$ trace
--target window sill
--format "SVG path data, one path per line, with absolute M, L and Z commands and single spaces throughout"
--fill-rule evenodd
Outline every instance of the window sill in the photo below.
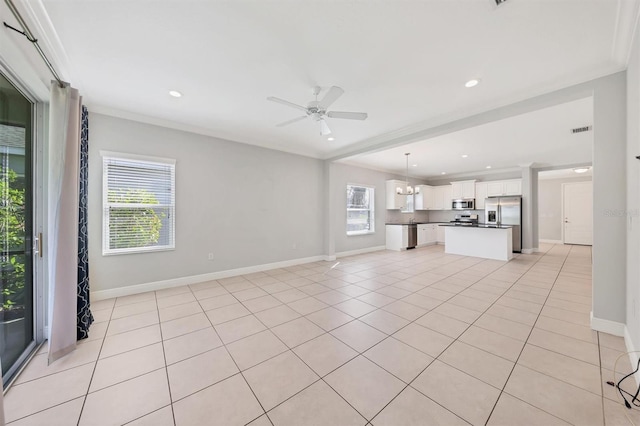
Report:
M 353 236 L 359 236 L 366 235 L 375 234 L 375 231 L 362 231 L 358 232 L 354 232 L 348 233 L 347 234 L 348 237 Z
M 166 251 L 174 251 L 176 246 L 162 246 L 160 247 L 148 248 L 142 249 L 138 248 L 124 249 L 120 249 L 105 251 L 103 249 L 102 256 L 113 256 L 131 254 L 139 254 L 159 252 Z

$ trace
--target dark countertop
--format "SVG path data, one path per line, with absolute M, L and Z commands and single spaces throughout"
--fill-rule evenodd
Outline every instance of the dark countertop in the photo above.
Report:
M 480 223 L 476 225 L 460 225 L 452 223 L 445 223 L 438 226 L 446 226 L 460 228 L 479 228 L 500 229 L 506 229 L 513 228 L 513 226 L 507 225 L 496 225 Z
M 439 224 L 450 223 L 448 222 L 415 222 L 411 223 L 385 223 L 385 225 L 410 225 L 417 224 L 415 225 L 426 224 Z

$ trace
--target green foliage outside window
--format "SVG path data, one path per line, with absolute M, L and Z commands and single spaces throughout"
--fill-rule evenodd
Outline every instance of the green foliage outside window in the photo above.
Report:
M 4 319 L 8 319 L 7 311 L 15 311 L 13 317 L 20 316 L 24 308 L 25 250 L 25 191 L 18 183 L 18 177 L 15 171 L 11 169 L 0 169 L 0 246 L 7 254 L 0 257 L 0 278 L 2 286 L 2 300 L 1 315 Z
M 108 202 L 118 204 L 140 204 L 140 207 L 134 206 L 111 207 L 109 213 L 109 249 L 122 249 L 152 246 L 158 242 L 162 225 L 162 219 L 167 216 L 150 205 L 160 204 L 154 194 L 144 189 L 133 189 L 129 188 L 121 190 L 111 190 L 108 194 Z

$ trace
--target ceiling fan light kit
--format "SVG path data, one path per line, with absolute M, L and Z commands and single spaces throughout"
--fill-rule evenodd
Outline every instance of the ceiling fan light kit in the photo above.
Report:
M 311 92 L 316 99 L 308 103 L 307 107 L 302 106 L 276 97 L 268 97 L 267 100 L 297 109 L 303 111 L 305 115 L 277 124 L 276 127 L 283 127 L 296 122 L 309 118 L 318 123 L 320 128 L 320 135 L 327 136 L 332 134 L 331 130 L 324 118 L 329 118 L 359 120 L 365 120 L 367 117 L 367 113 L 357 112 L 327 111 L 328 108 L 344 93 L 343 89 L 337 86 L 331 86 L 320 102 L 318 96 L 322 90 L 319 86 L 315 86 Z

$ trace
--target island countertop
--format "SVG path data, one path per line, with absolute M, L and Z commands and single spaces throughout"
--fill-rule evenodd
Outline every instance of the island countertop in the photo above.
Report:
M 464 225 L 452 223 L 446 223 L 438 225 L 440 226 L 444 226 L 460 228 L 476 228 L 499 229 L 506 229 L 513 228 L 513 226 L 509 225 L 499 225 L 480 223 L 472 225 Z
M 422 222 L 404 223 L 397 222 L 393 223 L 394 222 L 389 223 L 385 223 L 385 225 L 397 225 L 401 226 L 412 225 L 431 224 L 445 224 L 450 222 L 440 222 L 442 221 L 434 222 L 426 222 L 420 221 Z

